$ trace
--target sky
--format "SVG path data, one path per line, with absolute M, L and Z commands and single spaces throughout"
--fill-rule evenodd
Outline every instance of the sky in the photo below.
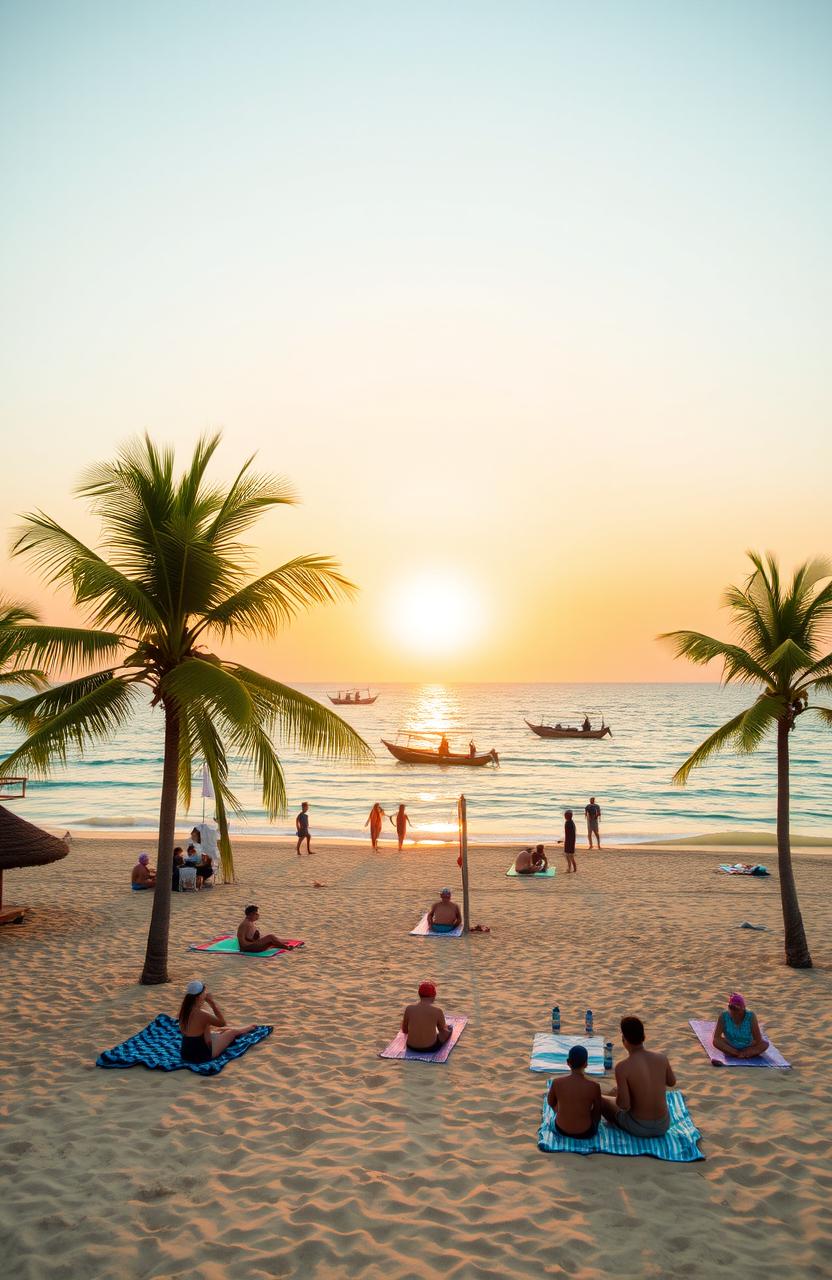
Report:
M 303 503 L 268 515 L 253 535 L 262 571 L 303 552 L 334 554 L 360 590 L 355 602 L 315 610 L 274 641 L 240 643 L 233 652 L 285 681 L 378 682 L 389 680 L 702 680 L 655 642 L 656 633 L 682 626 L 725 633 L 722 588 L 744 576 L 746 548 L 773 549 L 786 567 L 832 548 L 829 514 L 832 167 L 832 5 L 754 1 L 419 3 L 96 3 L 0 4 L 0 247 L 0 509 L 10 530 L 18 513 L 41 507 L 89 540 L 97 529 L 73 490 L 84 469 L 145 429 L 186 457 L 203 431 L 225 432 L 213 474 L 229 480 L 246 456 L 293 481 Z M 32 601 L 52 621 L 72 618 L 71 606 L 9 557 L 0 542 L 0 591 Z

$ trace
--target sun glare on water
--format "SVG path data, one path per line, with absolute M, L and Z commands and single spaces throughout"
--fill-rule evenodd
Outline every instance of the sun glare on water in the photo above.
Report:
M 474 640 L 482 625 L 482 603 L 472 585 L 443 572 L 426 572 L 403 581 L 395 590 L 390 600 L 390 624 L 396 638 L 412 652 L 428 655 L 457 652 Z

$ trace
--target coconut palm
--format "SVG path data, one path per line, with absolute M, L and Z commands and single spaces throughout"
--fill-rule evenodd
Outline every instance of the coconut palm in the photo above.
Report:
M 715 731 L 689 757 L 673 776 L 676 783 L 684 785 L 693 769 L 727 747 L 746 754 L 758 749 L 770 729 L 776 728 L 777 760 L 777 850 L 787 965 L 804 968 L 812 965 L 798 901 L 791 860 L 789 805 L 789 736 L 801 714 L 809 710 L 832 727 L 832 708 L 810 705 L 810 693 L 832 690 L 832 652 L 823 652 L 829 645 L 832 620 L 832 581 L 832 564 L 823 558 L 804 563 L 797 569 L 790 584 L 784 586 L 776 558 L 748 552 L 754 569 L 742 587 L 729 587 L 723 601 L 732 614 L 738 643 L 731 644 L 694 631 L 674 631 L 659 638 L 673 643 L 677 655 L 702 665 L 721 659 L 724 681 L 749 685 L 761 689 L 752 705 Z
M 21 686 L 38 689 L 47 687 L 44 672 L 38 669 L 19 666 L 19 635 L 20 627 L 37 621 L 37 615 L 25 605 L 0 596 L 0 686 Z M 12 695 L 0 692 L 0 708 L 12 705 L 16 701 Z
M 0 766 L 2 772 L 24 767 L 43 773 L 74 750 L 110 737 L 126 723 L 143 693 L 164 713 L 164 743 L 156 888 L 141 982 L 166 982 L 172 852 L 178 796 L 188 807 L 195 759 L 205 760 L 213 784 L 224 872 L 233 873 L 227 813 L 241 809 L 229 785 L 229 751 L 246 759 L 261 780 L 264 807 L 272 819 L 286 811 L 284 775 L 271 738 L 275 731 L 306 752 L 360 759 L 370 756 L 369 748 L 345 722 L 312 699 L 249 668 L 214 654 L 205 645 L 235 636 L 270 637 L 304 608 L 351 594 L 354 589 L 330 558 L 304 555 L 252 580 L 249 554 L 238 539 L 266 509 L 295 501 L 285 480 L 253 473 L 249 458 L 227 490 L 206 480 L 206 469 L 221 437 L 202 438 L 185 472 L 177 478 L 172 450 L 159 450 L 147 436 L 122 449 L 114 461 L 95 466 L 84 478 L 78 493 L 87 499 L 103 525 L 100 554 L 42 512 L 27 515 L 13 542 L 13 554 L 25 554 L 51 585 L 69 585 L 89 624 L 84 630 L 19 624 L 16 637 L 20 657 L 66 671 L 75 677 L 3 710 L 0 716 L 26 730 L 29 736 Z

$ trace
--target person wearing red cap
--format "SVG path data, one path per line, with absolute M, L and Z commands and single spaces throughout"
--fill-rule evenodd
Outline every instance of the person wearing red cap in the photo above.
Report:
M 432 982 L 426 981 L 421 983 L 418 989 L 419 1001 L 406 1007 L 404 1011 L 401 1028 L 405 1035 L 408 1049 L 420 1053 L 431 1053 L 440 1049 L 451 1036 L 452 1030 L 446 1023 L 443 1011 L 433 1003 L 436 996 L 436 987 Z

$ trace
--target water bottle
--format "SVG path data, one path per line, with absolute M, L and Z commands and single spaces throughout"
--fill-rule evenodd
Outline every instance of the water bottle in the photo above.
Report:
M 604 1046 L 604 1071 L 611 1071 L 613 1067 L 613 1045 L 611 1041 L 607 1041 Z
M 586 1011 L 585 1020 L 585 1031 L 587 1035 L 592 1035 L 593 1031 L 593 1015 L 592 1010 L 588 1008 Z
M 551 1023 L 552 1033 L 559 1033 L 561 1026 L 560 1007 L 556 1005 L 552 1008 L 551 1015 Z

